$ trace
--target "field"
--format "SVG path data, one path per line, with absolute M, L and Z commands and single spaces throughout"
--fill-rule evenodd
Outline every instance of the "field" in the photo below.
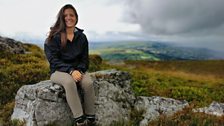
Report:
M 128 42 L 122 41 L 120 42 L 100 42 L 90 43 L 90 53 L 92 54 L 96 54 L 100 55 L 103 59 L 108 60 L 138 60 L 159 61 L 180 60 L 199 60 L 224 59 L 223 54 L 223 52 L 220 52 L 203 48 L 184 47 L 178 46 L 173 43 L 165 43 L 150 41 L 138 41 Z
M 90 53 L 100 55 L 105 59 L 112 59 L 117 60 L 121 59 L 126 60 L 150 60 L 157 61 L 160 59 L 158 58 L 153 55 L 140 50 L 132 49 L 115 48 L 107 48 L 105 49 L 100 49 L 91 51 Z

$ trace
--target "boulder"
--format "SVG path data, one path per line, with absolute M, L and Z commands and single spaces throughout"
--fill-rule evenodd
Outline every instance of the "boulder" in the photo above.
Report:
M 142 126 L 146 124 L 150 121 L 157 118 L 161 114 L 166 114 L 171 115 L 189 104 L 185 101 L 180 101 L 172 99 L 159 97 L 135 97 L 130 85 L 131 81 L 130 82 L 131 76 L 126 72 L 114 70 L 107 70 L 103 71 L 98 71 L 90 74 L 94 82 L 94 86 L 96 95 L 96 99 L 95 103 L 97 120 L 98 125 L 106 126 L 118 121 L 129 121 L 131 116 L 130 117 L 131 110 L 135 109 L 139 110 L 144 108 L 145 112 L 143 115 L 144 119 L 140 122 Z M 63 87 L 57 84 L 52 83 L 51 81 L 47 80 L 31 85 L 25 85 L 20 88 L 17 93 L 15 100 L 15 107 L 11 119 L 25 120 L 27 126 L 43 126 L 49 124 L 54 124 L 60 126 L 70 125 L 72 121 L 72 114 L 70 109 L 66 101 L 65 94 Z M 82 96 L 82 92 L 80 92 L 80 97 Z

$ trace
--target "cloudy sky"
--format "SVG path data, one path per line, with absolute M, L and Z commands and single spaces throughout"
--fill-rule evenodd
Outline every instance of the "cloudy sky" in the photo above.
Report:
M 0 35 L 22 40 L 27 41 L 35 41 L 42 42 L 49 30 L 49 28 L 55 22 L 57 13 L 62 6 L 68 3 L 73 4 L 77 10 L 79 15 L 79 21 L 77 26 L 84 29 L 90 42 L 95 41 L 107 41 L 130 40 L 134 41 L 139 40 L 149 40 L 167 42 L 172 42 L 183 45 L 188 46 L 206 47 L 218 50 L 224 50 L 224 0 L 147 0 L 121 0 L 97 0 L 0 0 L 0 13 L 1 17 L 0 22 Z

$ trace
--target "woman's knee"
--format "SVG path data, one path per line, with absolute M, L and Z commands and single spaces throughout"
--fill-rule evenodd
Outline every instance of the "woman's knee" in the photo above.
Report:
M 74 79 L 70 76 L 72 75 L 66 74 L 68 73 L 60 72 L 56 71 L 56 72 L 52 74 L 50 79 L 51 79 L 52 82 L 57 83 L 61 85 L 65 88 L 71 88 L 71 86 L 76 86 Z
M 90 76 L 91 75 L 88 74 L 84 75 L 82 80 L 81 83 L 82 88 L 85 89 L 93 88 L 93 81 Z
M 68 79 L 64 79 L 62 82 L 62 84 L 64 87 L 68 87 L 68 88 L 72 86 L 72 87 L 75 86 L 76 86 L 75 81 L 74 82 L 73 78 L 66 78 Z

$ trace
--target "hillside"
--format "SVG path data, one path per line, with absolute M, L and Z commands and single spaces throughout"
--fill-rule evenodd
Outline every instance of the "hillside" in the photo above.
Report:
M 160 71 L 181 71 L 185 73 L 206 76 L 212 76 L 215 78 L 223 79 L 224 77 L 224 60 L 196 60 L 182 61 L 178 60 L 168 61 L 147 61 L 141 60 L 143 61 L 136 61 L 130 60 L 128 61 L 123 61 L 128 65 L 133 65 L 137 67 L 141 67 L 145 68 L 152 69 Z
M 203 48 L 181 47 L 166 43 L 162 43 L 150 41 L 146 42 L 108 42 L 94 43 L 90 43 L 90 53 L 93 54 L 99 54 L 103 59 L 108 60 L 145 60 L 156 61 L 163 60 L 161 61 L 174 60 L 198 60 L 219 59 L 224 59 L 221 52 L 218 52 L 204 48 Z
M 188 101 L 193 102 L 197 106 L 203 106 L 210 103 L 214 101 L 224 102 L 224 70 L 223 72 L 224 66 L 224 60 L 190 61 L 147 61 L 143 60 L 141 61 L 137 61 L 129 60 L 119 64 L 114 64 L 109 61 L 105 61 L 106 65 L 101 68 L 117 68 L 117 69 L 130 72 L 133 78 L 133 82 L 132 85 L 137 95 L 152 96 L 160 96 L 169 97 L 177 99 L 184 99 Z
M 110 61 L 103 60 L 97 55 L 90 55 L 90 71 L 102 70 L 114 68 L 124 71 L 128 71 L 132 77 L 131 85 L 134 91 L 135 95 L 152 96 L 160 96 L 178 99 L 184 99 L 191 103 L 194 106 L 205 106 L 209 104 L 213 101 L 224 102 L 224 60 L 207 60 L 187 61 L 189 60 L 167 61 L 127 60 L 120 62 L 115 61 L 112 65 Z M 0 49 L 0 91 L 0 124 L 3 122 L 9 125 L 9 116 L 11 115 L 14 104 L 14 98 L 17 90 L 23 85 L 36 83 L 40 81 L 49 79 L 49 67 L 42 49 L 35 45 L 29 44 L 24 44 L 15 40 L 4 38 L 0 40 L 6 40 L 15 41 L 23 51 L 19 53 L 12 52 L 5 49 Z M 134 48 L 126 52 L 132 55 L 137 54 L 134 50 L 138 49 L 138 51 L 144 47 L 144 43 L 141 44 L 135 43 L 135 45 L 123 45 L 116 44 L 116 49 L 113 43 L 110 48 L 112 48 L 116 50 L 108 50 L 111 52 L 116 52 L 119 47 L 121 49 Z M 190 116 L 192 121 L 195 117 L 199 120 L 205 121 L 209 120 L 214 123 L 215 118 L 187 115 L 181 115 L 180 119 L 176 121 L 183 121 L 186 116 Z M 153 55 L 145 54 L 148 59 L 161 60 L 153 54 Z M 97 49 L 103 48 L 109 45 L 100 44 L 94 48 Z M 135 58 L 143 55 L 141 51 Z M 13 49 L 15 46 L 6 46 Z M 160 45 L 159 48 L 163 49 Z M 105 51 L 108 51 L 106 48 Z
M 150 126 L 203 126 L 201 125 L 211 126 L 217 125 L 218 126 L 224 124 L 224 116 L 219 117 L 215 116 L 207 115 L 203 113 L 193 113 L 192 108 L 202 107 L 207 106 L 214 101 L 224 103 L 224 97 L 224 60 L 213 60 L 191 61 L 144 61 L 146 60 L 137 61 L 129 60 L 117 63 L 109 61 L 104 61 L 105 64 L 102 67 L 102 69 L 115 68 L 119 70 L 128 71 L 132 77 L 132 81 L 131 85 L 134 91 L 137 96 L 159 96 L 177 99 L 183 100 L 187 100 L 190 104 L 189 108 L 187 108 L 183 111 L 177 113 L 173 116 L 169 117 L 165 116 L 162 116 L 157 120 L 148 124 Z

